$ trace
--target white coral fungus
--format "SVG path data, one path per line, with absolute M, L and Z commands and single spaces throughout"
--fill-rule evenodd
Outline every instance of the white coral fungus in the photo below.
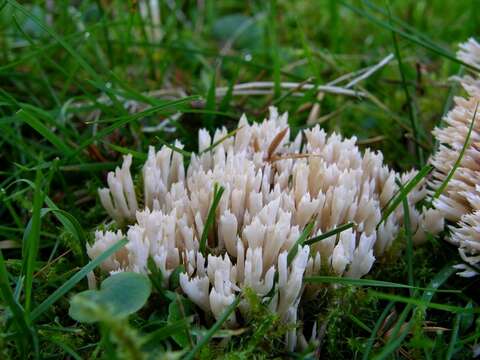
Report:
M 474 115 L 480 100 L 480 77 L 465 76 L 459 80 L 469 96 L 465 97 L 455 97 L 455 106 L 444 118 L 444 126 L 435 128 L 433 133 L 440 145 L 437 152 L 433 155 L 430 161 L 435 168 L 428 186 L 436 191 L 446 180 L 460 156 L 462 150 L 467 140 L 467 136 L 470 127 L 474 121 L 470 139 L 459 164 L 441 195 L 434 201 L 434 206 L 441 211 L 444 218 L 456 224 L 449 227 L 451 231 L 448 240 L 459 247 L 459 254 L 466 263 L 456 267 L 464 271 L 459 274 L 468 277 L 475 275 L 477 266 L 480 262 L 480 156 L 480 111 L 478 111 L 475 120 Z M 480 44 L 472 38 L 460 46 L 458 57 L 465 62 L 476 67 L 480 67 Z
M 269 117 L 260 123 L 249 124 L 243 115 L 234 136 L 228 136 L 225 128 L 216 131 L 213 137 L 205 130 L 199 131 L 199 152 L 191 156 L 188 168 L 185 173 L 182 154 L 164 146 L 157 152 L 151 146 L 143 170 L 143 200 L 136 200 L 130 173 L 131 156 L 125 156 L 123 167 L 108 175 L 108 189 L 100 189 L 99 194 L 106 211 L 118 224 L 131 223 L 126 233 L 96 232 L 95 242 L 87 251 L 91 258 L 96 257 L 112 243 L 125 236 L 129 239 L 127 246 L 102 264 L 106 271 L 130 271 L 147 272 L 147 257 L 152 257 L 166 280 L 178 264 L 183 264 L 186 271 L 180 275 L 180 285 L 186 296 L 203 310 L 218 319 L 243 288 L 250 288 L 261 297 L 270 295 L 269 307 L 288 323 L 295 323 L 305 275 L 323 272 L 359 278 L 368 273 L 376 258 L 387 250 L 396 236 L 401 223 L 401 209 L 393 214 L 377 228 L 382 216 L 382 211 L 397 190 L 396 176 L 407 182 L 415 173 L 399 175 L 384 165 L 382 154 L 367 149 L 363 154 L 356 145 L 356 138 L 343 139 L 337 133 L 329 136 L 319 126 L 300 132 L 292 141 L 286 114 L 280 115 L 272 106 Z M 288 252 L 299 238 L 307 225 L 313 223 L 312 236 L 317 236 L 349 222 L 355 223 L 354 227 L 309 246 L 300 246 L 293 260 L 289 263 Z M 215 184 L 225 188 L 215 212 L 215 222 L 208 235 L 208 256 L 199 251 L 199 244 L 213 200 Z M 425 193 L 423 186 L 409 195 L 413 230 L 420 241 L 427 229 L 414 205 Z M 232 327 L 248 314 L 248 303 L 240 303 L 240 313 L 233 313 L 227 323 Z M 294 329 L 287 338 L 290 348 L 296 345 L 296 333 Z M 138 204 L 144 204 L 144 209 L 138 210 Z

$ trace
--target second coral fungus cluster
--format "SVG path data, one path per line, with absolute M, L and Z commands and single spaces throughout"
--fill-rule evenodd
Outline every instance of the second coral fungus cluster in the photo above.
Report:
M 435 169 L 429 184 L 432 190 L 437 190 L 445 183 L 446 185 L 442 192 L 433 201 L 434 205 L 448 221 L 452 222 L 447 240 L 458 246 L 460 255 L 465 263 L 457 266 L 462 271 L 461 275 L 468 277 L 475 275 L 480 271 L 478 267 L 480 260 L 480 136 L 480 123 L 478 119 L 480 115 L 480 82 L 479 77 L 466 75 L 458 79 L 467 93 L 467 97 L 455 97 L 455 107 L 444 117 L 444 126 L 436 128 L 432 133 L 440 144 L 439 148 L 430 160 Z M 473 39 L 470 40 L 460 46 L 458 57 L 465 62 L 473 66 L 480 67 L 480 44 Z

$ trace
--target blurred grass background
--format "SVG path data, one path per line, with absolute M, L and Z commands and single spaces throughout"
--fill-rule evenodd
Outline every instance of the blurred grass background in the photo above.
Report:
M 198 128 L 225 126 L 232 129 L 243 112 L 252 120 L 263 120 L 271 104 L 290 114 L 289 122 L 296 131 L 306 126 L 313 107 L 318 108 L 312 122 L 320 122 L 325 129 L 357 137 L 361 145 L 383 151 L 387 164 L 401 171 L 422 165 L 435 146 L 429 133 L 452 103 L 452 96 L 463 92 L 448 77 L 468 71 L 453 59 L 458 43 L 478 35 L 480 23 L 479 0 L 355 1 L 320 0 L 316 1 L 105 1 L 6 1 L 0 2 L 0 197 L 0 247 L 6 260 L 7 281 L 19 290 L 19 280 L 25 271 L 25 241 L 33 232 L 25 225 L 36 212 L 41 222 L 37 236 L 33 304 L 40 302 L 84 264 L 84 243 L 53 214 L 42 214 L 25 179 L 35 182 L 55 205 L 77 219 L 86 237 L 106 218 L 97 198 L 96 189 L 104 184 L 107 172 L 119 164 L 122 152 L 134 151 L 135 167 L 139 168 L 148 145 L 180 139 L 189 151 L 196 149 Z M 352 358 L 362 353 L 362 345 L 369 335 L 351 316 L 372 329 L 385 304 L 349 287 L 337 295 L 341 308 L 318 305 L 311 313 L 329 320 L 322 353 L 329 358 Z M 67 317 L 68 301 L 67 295 L 52 307 L 41 325 L 58 330 L 39 331 L 40 347 L 45 358 L 102 354 L 98 332 L 85 330 Z M 460 321 L 454 313 L 431 313 L 428 320 L 436 324 L 425 333 L 423 317 L 402 352 L 392 352 L 401 358 L 435 358 L 449 352 L 449 329 Z M 353 88 L 369 95 L 364 98 L 325 93 L 321 97 L 315 89 L 302 92 L 303 97 L 281 89 L 282 83 L 325 85 L 336 78 L 377 63 L 392 52 L 396 58 Z M 456 251 L 436 238 L 415 254 L 416 275 L 420 284 L 426 285 L 447 262 L 456 260 Z M 473 316 L 452 341 L 456 358 L 469 353 L 479 337 Z M 457 278 L 451 279 L 450 288 L 466 290 L 461 296 L 444 296 L 436 300 L 466 306 L 474 301 L 473 284 Z M 273 81 L 272 94 L 244 96 L 231 93 L 236 83 Z M 404 282 L 407 274 L 402 257 L 377 270 L 377 279 Z M 239 341 L 231 349 L 231 356 L 252 356 L 251 343 Z M 0 341 L 5 358 L 17 354 L 6 329 Z M 257 356 L 266 357 L 282 354 L 277 347 L 261 343 Z M 276 323 L 264 314 L 257 319 L 268 331 Z M 9 330 L 10 313 L 4 307 L 0 321 Z M 134 326 L 149 324 L 144 313 L 134 321 Z M 160 345 L 163 350 L 171 348 L 168 342 Z

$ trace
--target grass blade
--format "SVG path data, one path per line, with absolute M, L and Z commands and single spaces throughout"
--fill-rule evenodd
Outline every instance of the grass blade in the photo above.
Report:
M 410 302 L 405 308 L 390 337 L 391 340 L 383 347 L 375 358 L 376 359 L 384 359 L 389 357 L 402 343 L 414 322 L 412 318 L 407 325 L 406 329 L 402 332 L 400 336 L 397 336 L 399 329 L 400 331 L 401 326 L 413 306 Z M 416 299 L 412 299 L 413 301 L 420 302 L 422 306 L 427 307 L 433 296 L 438 290 L 436 290 L 456 271 L 452 266 L 448 265 L 443 268 L 429 283 L 429 287 L 434 290 L 426 290 L 420 300 Z M 410 300 L 409 298 L 397 297 L 398 298 Z M 395 297 L 397 296 L 393 295 L 391 296 Z
M 70 346 L 63 342 L 54 338 L 55 337 L 50 337 L 49 340 L 50 341 L 55 344 L 63 350 L 65 354 L 68 354 L 70 358 L 71 357 L 76 360 L 82 360 L 81 356 L 72 348 Z
M 58 97 L 53 89 L 52 85 L 44 68 L 41 62 L 36 58 L 35 61 L 36 64 L 39 69 L 41 76 L 46 88 L 49 92 L 53 100 L 57 106 L 61 106 Z M 13 14 L 12 19 L 17 29 L 28 42 L 29 42 L 30 46 L 35 47 L 33 40 L 23 29 L 19 23 L 17 17 Z
M 234 311 L 240 302 L 241 298 L 240 296 L 237 296 L 233 302 L 228 306 L 222 315 L 209 330 L 186 356 L 183 360 L 190 360 L 194 359 L 196 355 L 201 349 L 212 337 L 220 328 L 222 325 L 230 316 Z
M 102 141 L 105 145 L 109 147 L 113 150 L 119 153 L 126 155 L 131 154 L 133 158 L 138 159 L 144 162 L 147 158 L 147 154 L 130 149 L 117 145 L 108 142 Z
M 366 324 L 357 317 L 352 314 L 348 314 L 349 319 L 356 325 L 360 328 L 367 332 L 371 333 L 372 331 Z
M 391 15 L 381 7 L 377 5 L 368 0 L 361 1 L 369 8 L 379 13 L 384 16 L 389 18 L 390 21 L 407 30 L 414 35 L 427 42 L 432 42 L 428 37 L 411 25 L 395 16 Z M 447 51 L 436 44 L 432 44 L 442 50 Z
M 81 280 L 91 271 L 99 265 L 106 259 L 111 255 L 123 247 L 128 241 L 126 237 L 113 245 L 104 252 L 99 256 L 87 264 L 67 281 L 63 284 L 56 290 L 36 308 L 32 311 L 31 316 L 31 320 L 33 321 L 37 319 L 51 306 L 69 291 Z
M 75 156 L 92 143 L 102 139 L 117 129 L 120 128 L 133 121 L 138 120 L 144 117 L 152 115 L 157 112 L 189 102 L 198 98 L 198 96 L 190 96 L 181 99 L 172 101 L 156 106 L 154 106 L 148 109 L 138 113 L 132 115 L 119 117 L 113 124 L 103 129 L 93 136 L 84 141 L 76 150 L 71 156 Z
M 452 168 L 445 179 L 439 187 L 435 192 L 433 196 L 432 201 L 438 198 L 443 192 L 446 188 L 449 182 L 455 173 L 455 172 L 460 165 L 463 158 L 465 152 L 469 145 L 470 141 L 471 134 L 474 126 L 479 103 L 477 102 L 472 120 L 466 137 L 465 141 L 457 159 L 454 164 Z
M 200 242 L 199 247 L 200 252 L 206 257 L 206 248 L 208 236 L 209 231 L 213 224 L 215 219 L 216 208 L 217 208 L 222 195 L 225 189 L 221 186 L 218 186 L 215 182 L 214 188 L 213 199 L 212 204 L 209 210 L 205 224 L 202 234 Z
M 457 306 L 441 304 L 442 303 L 434 303 L 421 299 L 406 297 L 398 295 L 390 294 L 383 293 L 371 290 L 371 295 L 378 298 L 393 301 L 400 302 L 412 305 L 444 311 L 454 313 L 480 313 L 480 307 L 472 308 L 465 308 Z
M 43 201 L 43 193 L 41 189 L 42 173 L 37 169 L 35 184 L 32 219 L 31 227 L 26 229 L 26 242 L 23 247 L 24 251 L 23 262 L 23 270 L 25 274 L 25 312 L 27 317 L 29 316 L 32 302 L 32 298 L 33 276 L 35 268 L 35 262 L 38 254 L 39 242 L 40 238 L 41 218 L 40 214 Z
M 447 265 L 435 275 L 435 276 L 430 282 L 428 287 L 438 289 L 444 282 L 448 280 L 448 278 L 454 274 L 456 270 L 451 265 Z M 422 300 L 426 301 L 430 301 L 435 293 L 435 291 L 427 290 L 426 291 L 422 296 Z
M 404 90 L 408 108 L 408 112 L 414 140 L 415 147 L 417 159 L 422 167 L 424 163 L 424 157 L 423 150 L 419 144 L 418 125 L 418 121 L 417 116 L 412 98 L 409 91 L 403 63 L 395 32 L 392 31 L 392 36 L 395 54 L 397 61 L 399 70 L 401 77 L 402 86 Z M 388 7 L 388 12 L 390 24 L 392 22 L 390 10 Z
M 217 110 L 216 109 L 216 70 L 214 69 L 211 80 L 209 89 L 208 90 L 205 108 L 208 112 Z M 215 115 L 211 113 L 208 113 L 204 115 L 205 121 L 205 125 L 209 130 L 213 130 L 214 127 Z
M 38 18 L 23 6 L 14 0 L 6 0 L 10 5 L 21 13 L 25 16 L 30 19 L 37 25 L 45 32 L 59 43 L 76 61 L 94 80 L 97 85 L 102 84 L 101 86 L 98 86 L 100 90 L 105 92 L 109 97 L 117 106 L 118 108 L 123 110 L 123 107 L 119 104 L 117 99 L 109 88 L 105 86 L 103 86 L 104 82 L 103 80 L 97 73 L 90 64 L 88 64 L 72 46 L 49 27 L 46 25 Z
M 40 213 L 40 217 L 44 216 L 48 212 L 53 212 L 57 219 L 61 222 L 65 229 L 71 232 L 79 243 L 82 244 L 83 250 L 83 255 L 85 260 L 86 258 L 85 248 L 86 240 L 86 235 L 82 227 L 78 221 L 74 216 L 67 212 L 59 208 L 47 195 L 43 194 L 44 201 L 48 207 L 47 209 L 41 209 Z M 39 188 L 36 184 L 26 179 L 20 179 L 9 185 L 10 186 L 14 184 L 19 182 L 23 182 L 30 186 L 35 192 Z M 32 227 L 31 220 L 26 226 L 26 230 Z
M 47 140 L 55 147 L 59 150 L 62 155 L 66 155 L 68 156 L 71 152 L 71 148 L 68 146 L 56 135 L 47 127 L 37 119 L 24 109 L 20 109 L 16 114 L 26 123 L 41 135 Z
M 403 207 L 405 235 L 407 244 L 406 249 L 407 267 L 408 279 L 408 283 L 411 287 L 414 285 L 413 266 L 413 246 L 412 233 L 410 221 L 410 217 L 409 206 L 407 198 L 404 198 L 402 201 Z M 413 296 L 413 291 L 414 290 L 410 289 L 410 295 Z M 400 183 L 400 188 L 403 188 Z
M 0 292 L 2 296 L 4 302 L 9 308 L 21 333 L 23 334 L 24 339 L 30 338 L 30 329 L 27 323 L 24 311 L 20 305 L 15 299 L 12 290 L 9 285 L 8 273 L 3 256 L 1 249 L 0 252 Z
M 350 228 L 352 228 L 356 225 L 352 222 L 349 223 L 341 225 L 336 228 L 318 236 L 309 239 L 304 242 L 305 245 L 311 245 L 315 243 L 328 238 L 334 235 L 336 235 Z
M 395 304 L 394 302 L 390 302 L 385 308 L 382 313 L 381 315 L 376 322 L 374 327 L 368 340 L 365 346 L 365 350 L 362 357 L 362 360 L 368 360 L 370 355 L 371 350 L 374 344 L 375 339 L 377 338 L 377 334 L 390 311 L 393 307 Z
M 435 53 L 454 62 L 458 63 L 467 67 L 477 72 L 480 72 L 480 69 L 459 59 L 453 54 L 430 41 L 426 41 L 425 39 L 421 39 L 413 35 L 409 34 L 402 30 L 386 22 L 375 17 L 364 10 L 354 6 L 350 4 L 344 0 L 338 0 L 341 4 L 355 13 L 367 19 L 373 23 L 379 26 L 394 32 L 402 37 Z
M 238 77 L 239 69 L 237 69 L 235 73 L 231 78 L 228 84 L 227 92 L 226 92 L 221 101 L 218 108 L 219 108 L 219 112 L 227 112 L 230 108 L 230 102 L 232 101 L 233 97 L 233 90 Z M 235 118 L 236 120 L 236 115 Z
M 179 332 L 185 331 L 185 329 L 189 327 L 190 323 L 188 319 L 184 318 L 166 325 L 163 327 L 152 332 L 147 335 L 143 345 L 146 345 L 159 342 L 166 339 Z
M 288 266 L 292 262 L 296 255 L 298 251 L 298 247 L 303 245 L 305 241 L 310 235 L 313 229 L 315 223 L 312 221 L 306 226 L 295 243 L 291 248 L 288 253 L 287 258 L 287 262 Z
M 233 136 L 235 136 L 236 133 L 244 127 L 242 126 L 237 128 L 236 128 L 228 133 L 224 136 L 202 151 L 198 154 L 202 154 L 208 152 L 212 150 L 227 139 Z
M 60 166 L 60 171 L 65 172 L 85 172 L 89 173 L 102 171 L 106 171 L 114 169 L 118 165 L 117 162 L 98 162 L 96 163 L 89 163 L 75 164 Z
M 269 12 L 268 17 L 269 26 L 267 27 L 268 31 L 270 46 L 270 59 L 273 65 L 274 92 L 274 98 L 279 98 L 281 95 L 281 79 L 280 77 L 281 73 L 280 68 L 281 68 L 280 64 L 279 49 L 277 35 L 277 5 L 276 0 L 270 0 Z
M 377 229 L 396 209 L 404 199 L 406 199 L 408 195 L 415 187 L 417 185 L 433 170 L 433 165 L 427 164 L 419 171 L 415 177 L 414 177 L 403 186 L 403 188 L 393 200 L 391 200 L 389 205 L 383 213 L 382 217 L 380 221 L 377 225 Z
M 164 145 L 169 148 L 173 151 L 178 153 L 182 155 L 183 156 L 188 157 L 188 158 L 192 156 L 193 155 L 189 152 L 185 150 L 167 142 L 157 136 L 156 139 L 163 145 Z
M 458 339 L 458 336 L 462 314 L 456 314 L 455 318 L 454 319 L 453 326 L 451 332 L 450 342 L 448 346 L 447 352 L 445 358 L 446 360 L 450 360 L 453 356 L 455 352 L 455 347 L 457 343 Z
M 405 284 L 369 279 L 356 279 L 343 277 L 323 276 L 311 276 L 307 277 L 306 276 L 304 281 L 308 283 L 321 284 L 323 283 L 328 284 L 339 284 L 356 286 L 365 287 L 374 287 L 391 288 L 408 289 L 417 290 L 438 292 L 453 293 L 461 293 L 461 290 L 438 290 L 434 287 L 418 287 Z
M 396 324 L 390 337 L 391 340 L 383 347 L 380 353 L 372 358 L 375 360 L 381 360 L 389 358 L 392 353 L 401 345 L 403 341 L 410 331 L 410 330 L 414 323 L 413 320 L 410 320 L 405 328 L 401 327 L 408 315 L 411 311 L 413 307 L 411 304 L 408 304 L 401 313 L 399 318 Z M 398 333 L 401 331 L 400 335 Z

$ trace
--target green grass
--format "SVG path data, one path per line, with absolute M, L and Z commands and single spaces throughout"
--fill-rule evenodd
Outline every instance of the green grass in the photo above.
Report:
M 86 276 L 100 261 L 88 262 L 84 248 L 94 229 L 106 219 L 96 192 L 127 150 L 135 155 L 134 167 L 138 169 L 149 144 L 171 144 L 178 138 L 186 147 L 172 149 L 188 155 L 197 148 L 197 129 L 225 126 L 232 131 L 243 112 L 251 119 L 262 119 L 271 103 L 288 112 L 293 133 L 305 128 L 312 105 L 317 104 L 324 129 L 357 136 L 363 147 L 382 150 L 387 164 L 400 171 L 422 166 L 435 145 L 430 133 L 461 89 L 448 83 L 449 76 L 473 70 L 455 58 L 456 44 L 478 34 L 480 19 L 476 0 L 362 1 L 358 0 L 276 1 L 160 1 L 160 27 L 141 17 L 136 2 L 87 0 L 81 1 L 0 1 L 0 268 L 0 358 L 126 358 L 164 354 L 181 357 L 269 358 L 291 356 L 309 359 L 320 351 L 323 359 L 458 359 L 469 358 L 480 340 L 478 280 L 457 278 L 447 265 L 460 262 L 456 249 L 439 238 L 431 238 L 424 247 L 411 249 L 411 236 L 408 221 L 388 255 L 379 261 L 365 280 L 351 281 L 324 276 L 308 280 L 321 289 L 315 298 L 301 302 L 307 336 L 316 322 L 323 339 L 303 353 L 287 354 L 282 341 L 287 328 L 251 294 L 243 294 L 253 309 L 249 325 L 237 331 L 220 330 L 221 321 L 202 318 L 188 300 L 163 287 L 156 273 L 149 274 L 156 290 L 146 307 L 126 320 L 107 319 L 97 326 L 77 323 L 67 315 L 70 297 L 87 288 Z M 282 81 L 323 85 L 343 75 L 375 64 L 391 52 L 396 57 L 386 66 L 352 88 L 369 94 L 365 99 L 329 94 L 319 101 L 315 90 L 305 91 L 305 97 L 292 96 L 293 91 L 281 90 Z M 273 81 L 273 94 L 260 96 L 233 96 L 233 84 L 255 81 Z M 427 175 L 431 168 L 424 166 L 419 176 L 409 181 L 384 209 L 387 215 L 402 205 L 413 185 Z M 322 237 L 309 239 L 306 232 L 298 243 L 320 242 Z M 223 97 L 214 96 L 217 87 L 228 89 Z M 210 224 L 206 225 L 203 243 L 206 248 Z M 327 290 L 330 283 L 344 285 L 335 291 Z M 179 268 L 170 281 L 178 282 Z M 346 223 L 336 233 L 355 225 Z M 127 99 L 135 112 L 123 106 Z

